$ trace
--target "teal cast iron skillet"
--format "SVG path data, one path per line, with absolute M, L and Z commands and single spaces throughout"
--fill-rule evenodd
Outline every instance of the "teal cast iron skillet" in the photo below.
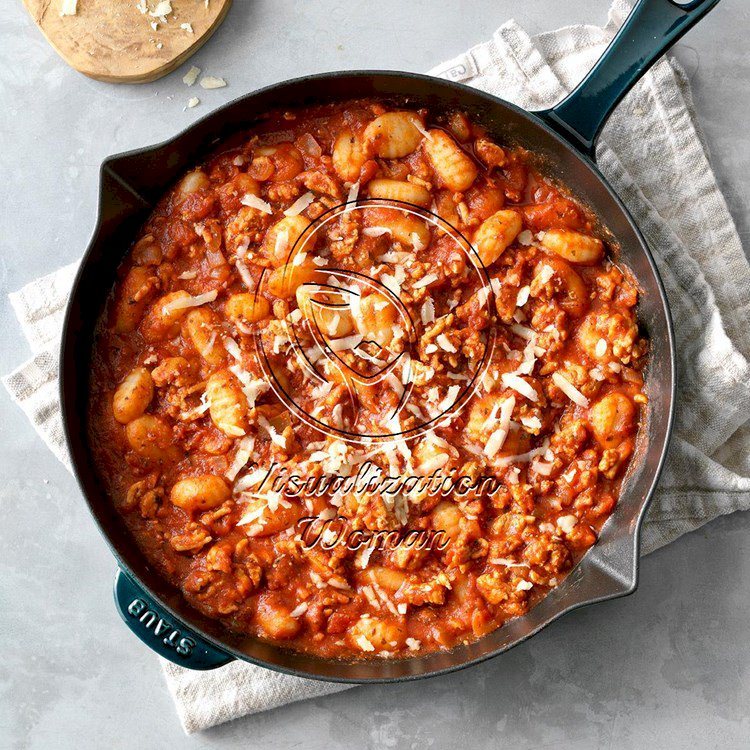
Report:
M 669 0 L 641 0 L 601 59 L 575 91 L 552 109 L 534 114 L 476 89 L 429 76 L 391 71 L 345 71 L 298 78 L 261 89 L 224 106 L 164 143 L 108 158 L 102 166 L 98 222 L 75 282 L 67 313 L 61 348 L 61 402 L 69 449 L 81 490 L 119 565 L 115 589 L 116 604 L 125 622 L 143 642 L 167 659 L 191 669 L 211 669 L 237 659 L 295 675 L 339 682 L 388 682 L 447 673 L 497 655 L 528 638 L 565 613 L 584 605 L 630 594 L 637 585 L 640 526 L 664 461 L 672 424 L 675 392 L 674 347 L 672 324 L 664 291 L 648 246 L 623 205 L 594 164 L 594 143 L 608 115 L 649 66 L 719 1 L 702 0 L 679 5 Z M 116 278 L 116 270 L 141 225 L 160 196 L 183 173 L 231 136 L 254 126 L 268 111 L 360 97 L 386 97 L 435 111 L 454 108 L 465 110 L 501 142 L 520 144 L 542 158 L 546 173 L 568 185 L 578 199 L 591 207 L 618 241 L 621 261 L 632 270 L 642 290 L 637 314 L 653 346 L 646 379 L 649 401 L 646 424 L 619 503 L 597 542 L 567 578 L 531 611 L 474 642 L 445 652 L 396 660 L 353 661 L 324 659 L 299 653 L 230 631 L 190 607 L 176 590 L 154 573 L 137 549 L 98 479 L 88 445 L 86 419 L 94 327 Z

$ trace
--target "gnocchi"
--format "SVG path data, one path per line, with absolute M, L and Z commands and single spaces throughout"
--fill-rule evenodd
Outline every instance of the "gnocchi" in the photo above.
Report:
M 143 415 L 148 407 L 154 395 L 154 384 L 150 373 L 145 367 L 135 367 L 126 377 L 115 392 L 113 400 L 113 411 L 115 419 L 122 424 L 126 424 Z
M 424 207 L 428 207 L 432 200 L 431 194 L 427 189 L 420 185 L 411 182 L 389 179 L 380 178 L 372 180 L 368 183 L 368 190 L 370 198 L 375 198 L 409 203 Z
M 436 174 L 443 185 L 453 191 L 460 192 L 466 191 L 474 182 L 478 175 L 478 169 L 471 158 L 455 141 L 452 137 L 442 130 L 433 129 L 429 131 L 424 147 L 426 153 Z
M 474 235 L 474 245 L 481 261 L 486 267 L 497 261 L 505 250 L 511 245 L 520 233 L 522 226 L 522 221 L 518 212 L 511 210 L 499 210 L 483 222 Z
M 388 159 L 393 159 L 406 156 L 416 150 L 422 139 L 422 133 L 423 125 L 418 115 L 410 112 L 388 112 L 374 119 L 366 128 L 364 134 L 365 141 L 373 146 L 378 156 Z
M 215 426 L 229 437 L 240 437 L 246 434 L 248 405 L 247 400 L 238 381 L 230 372 L 223 370 L 211 375 L 207 381 L 205 393 L 208 402 L 211 419 Z
M 189 513 L 211 510 L 222 504 L 231 497 L 231 491 L 225 480 L 219 476 L 208 474 L 179 480 L 172 488 L 170 495 L 170 502 L 174 505 Z
M 603 243 L 600 239 L 569 230 L 549 230 L 544 233 L 541 243 L 546 249 L 573 263 L 589 265 L 595 263 L 601 259 L 604 253 Z

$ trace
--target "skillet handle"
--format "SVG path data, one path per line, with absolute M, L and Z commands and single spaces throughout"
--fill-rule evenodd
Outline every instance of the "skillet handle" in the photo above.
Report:
M 695 0 L 678 4 L 673 0 L 640 0 L 600 59 L 579 85 L 562 101 L 551 109 L 536 113 L 549 125 L 579 150 L 593 159 L 596 140 L 602 127 L 615 107 L 652 64 L 717 4 L 720 0 Z
M 114 588 L 115 603 L 119 613 L 125 623 L 136 636 L 151 649 L 164 658 L 185 668 L 196 670 L 210 670 L 224 665 L 233 660 L 232 656 L 214 647 L 204 639 L 191 631 L 157 605 L 149 595 L 122 570 L 118 570 Z

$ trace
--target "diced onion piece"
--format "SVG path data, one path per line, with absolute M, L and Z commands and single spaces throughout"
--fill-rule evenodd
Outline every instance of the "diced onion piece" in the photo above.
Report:
M 259 197 L 251 193 L 246 193 L 240 200 L 241 204 L 258 210 L 267 214 L 272 214 L 273 212 L 271 205 Z
M 578 522 L 577 516 L 572 515 L 568 515 L 557 518 L 557 527 L 565 533 L 570 534 Z
M 296 216 L 303 212 L 314 200 L 314 194 L 308 191 L 300 197 L 283 212 L 285 216 Z
M 430 141 L 432 140 L 432 136 L 429 132 L 423 125 L 420 119 L 416 117 L 412 119 L 412 123 L 417 130 L 423 135 L 423 137 Z
M 516 374 L 510 373 L 503 373 L 501 377 L 502 381 L 505 386 L 514 390 L 531 401 L 535 403 L 538 399 L 538 395 L 535 389 L 528 383 Z
M 163 306 L 163 313 L 168 314 L 176 310 L 194 307 L 198 307 L 213 301 L 217 298 L 217 290 L 213 290 L 196 296 L 190 296 L 183 298 L 176 299 Z
M 589 399 L 582 394 L 571 382 L 558 372 L 554 372 L 552 375 L 552 380 L 557 387 L 575 403 L 583 407 L 587 407 L 589 404 Z
M 528 246 L 532 244 L 533 240 L 533 236 L 530 230 L 522 230 L 517 237 L 518 243 L 523 246 Z

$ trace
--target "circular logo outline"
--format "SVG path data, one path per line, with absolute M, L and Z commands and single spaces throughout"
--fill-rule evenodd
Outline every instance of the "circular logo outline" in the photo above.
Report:
M 496 327 L 491 326 L 480 362 L 472 376 L 449 407 L 429 419 L 421 421 L 419 425 L 403 430 L 387 433 L 370 433 L 354 432 L 334 426 L 317 418 L 296 403 L 275 374 L 263 345 L 261 332 L 255 331 L 254 338 L 256 359 L 267 382 L 284 406 L 310 427 L 327 435 L 356 444 L 386 443 L 413 439 L 454 418 L 473 395 L 492 358 L 496 341 Z M 408 202 L 374 198 L 349 200 L 328 209 L 308 225 L 289 249 L 282 277 L 295 266 L 294 259 L 302 255 L 309 239 L 330 221 L 344 213 L 373 206 L 402 211 L 426 221 L 446 234 L 452 235 L 471 262 L 481 281 L 481 288 L 487 290 L 483 305 L 489 305 L 494 295 L 487 271 L 472 243 L 453 225 L 432 211 Z M 338 274 L 356 277 L 358 282 L 378 288 L 378 293 L 383 294 L 383 289 L 397 309 L 404 312 L 410 322 L 412 330 L 416 330 L 408 310 L 395 293 L 381 281 L 351 269 L 322 266 L 319 271 L 330 276 Z M 311 374 L 322 383 L 331 382 L 321 375 L 307 356 L 292 326 L 293 336 L 287 337 Z M 414 387 L 410 378 L 394 412 L 398 415 L 406 401 L 406 396 Z M 260 296 L 268 269 L 264 268 L 255 290 L 255 298 Z M 405 351 L 398 356 L 382 369 L 391 372 Z M 330 286 L 332 294 L 340 294 L 345 288 Z M 326 283 L 306 282 L 315 287 L 326 287 Z M 319 346 L 326 358 L 331 361 L 325 347 Z M 337 358 L 351 372 L 355 372 L 351 366 Z M 289 321 L 284 317 L 283 322 L 289 329 Z

